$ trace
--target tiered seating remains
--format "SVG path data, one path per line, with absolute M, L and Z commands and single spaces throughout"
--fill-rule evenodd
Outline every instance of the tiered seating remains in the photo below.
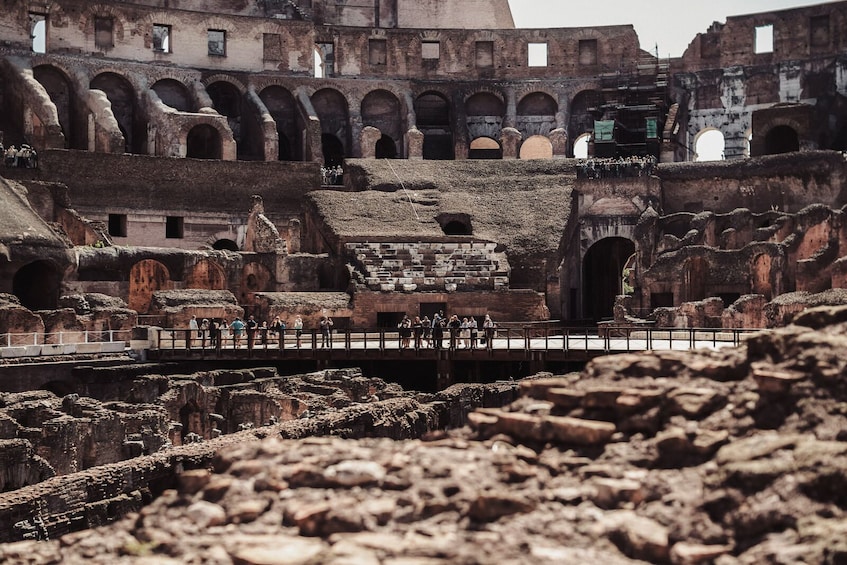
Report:
M 499 290 L 508 288 L 510 267 L 504 254 L 495 252 L 496 243 L 480 242 L 468 242 L 446 243 L 442 242 L 386 243 L 355 242 L 346 244 L 347 250 L 356 260 L 356 267 L 363 271 L 367 286 L 372 290 L 393 291 L 424 291 Z

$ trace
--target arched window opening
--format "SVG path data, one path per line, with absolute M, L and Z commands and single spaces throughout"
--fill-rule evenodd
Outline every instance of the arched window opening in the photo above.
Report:
M 380 130 L 384 136 L 390 138 L 395 147 L 395 151 L 399 153 L 399 148 L 405 129 L 401 115 L 401 105 L 399 99 L 392 93 L 386 90 L 374 90 L 365 96 L 361 104 L 362 126 L 371 126 Z
M 519 155 L 521 159 L 553 159 L 553 149 L 551 141 L 546 136 L 540 135 L 535 135 L 525 140 L 521 146 Z
M 799 140 L 797 132 L 789 126 L 785 125 L 781 125 L 773 128 L 766 134 L 765 140 L 766 154 L 770 155 L 786 153 L 799 151 Z
M 213 243 L 212 248 L 216 250 L 225 250 L 229 251 L 238 252 L 239 248 L 236 242 L 232 240 L 228 239 L 219 239 Z
M 45 14 L 30 13 L 29 18 L 32 42 L 32 52 L 41 54 L 46 53 L 47 16 Z
M 591 133 L 583 133 L 574 141 L 573 152 L 575 158 L 580 159 L 587 159 L 589 155 L 589 144 L 591 137 Z
M 448 100 L 441 93 L 428 92 L 418 97 L 415 102 L 415 108 L 418 129 L 424 134 L 423 153 L 423 159 L 444 160 L 451 160 L 455 158 L 455 153 L 453 145 L 453 136 L 450 119 L 450 108 Z
M 14 274 L 12 288 L 13 294 L 17 296 L 23 306 L 31 310 L 40 310 L 55 309 L 58 303 L 60 283 L 60 274 L 53 264 L 47 261 L 41 260 L 25 265 Z
M 201 124 L 194 127 L 188 132 L 187 141 L 187 157 L 201 159 L 221 159 L 222 151 L 222 146 L 220 134 L 217 129 L 210 125 L 206 124 Z
M 158 96 L 164 104 L 180 112 L 193 112 L 195 108 L 187 88 L 183 83 L 173 79 L 163 79 L 153 84 L 152 89 Z
M 343 165 L 344 157 L 344 148 L 342 143 L 336 136 L 329 134 L 322 134 L 321 139 L 325 167 L 334 167 Z
M 65 148 L 88 150 L 86 131 L 87 127 L 87 118 L 80 115 L 77 99 L 70 81 L 63 72 L 49 65 L 41 65 L 33 68 L 33 76 L 45 89 L 56 108 L 60 125 L 65 136 Z
M 499 143 L 493 139 L 485 137 L 480 137 L 472 141 L 470 145 L 468 156 L 469 159 L 502 159 L 502 149 Z
M 127 79 L 115 73 L 106 72 L 97 76 L 90 82 L 90 88 L 103 91 L 109 100 L 113 114 L 125 139 L 125 152 L 130 153 L 145 154 L 146 138 L 146 123 L 137 118 L 135 92 Z
M 393 139 L 387 135 L 383 134 L 380 139 L 376 142 L 375 153 L 375 157 L 378 159 L 393 159 L 397 158 L 397 152 L 396 145 Z
M 220 114 L 226 117 L 228 125 L 233 133 L 233 137 L 236 142 L 239 155 L 243 155 L 249 153 L 244 132 L 242 128 L 242 99 L 240 90 L 234 85 L 225 81 L 219 81 L 209 85 L 206 89 L 212 101 L 214 109 Z
M 694 143 L 695 155 L 695 161 L 700 162 L 725 160 L 725 139 L 723 134 L 718 129 L 710 128 L 701 131 L 696 135 Z
M 267 108 L 276 124 L 279 143 L 278 159 L 282 161 L 299 160 L 303 158 L 299 143 L 301 138 L 296 111 L 296 105 L 293 97 L 288 90 L 280 86 L 272 85 L 261 91 L 260 98 Z
M 582 281 L 584 301 L 584 317 L 597 321 L 611 317 L 616 296 L 624 293 L 624 270 L 630 257 L 635 253 L 635 246 L 633 242 L 627 239 L 619 237 L 610 237 L 602 239 L 591 246 L 587 252 L 583 261 L 583 277 Z

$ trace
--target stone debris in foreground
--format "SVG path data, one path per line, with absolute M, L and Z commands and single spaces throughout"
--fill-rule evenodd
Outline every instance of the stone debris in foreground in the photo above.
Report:
M 216 454 L 210 472 L 193 470 L 141 511 L 107 527 L 70 534 L 49 542 L 26 541 L 0 546 L 0 561 L 7 563 L 198 563 L 250 565 L 286 563 L 319 564 L 527 564 L 644 563 L 748 565 L 787 563 L 834 564 L 847 562 L 847 355 L 847 323 L 791 327 L 755 337 L 735 352 L 654 354 L 596 359 L 582 374 L 537 377 L 521 383 L 523 396 L 503 409 L 482 408 L 468 415 L 469 427 L 430 433 L 423 439 L 398 441 L 382 438 L 315 437 L 296 440 L 275 438 L 225 447 Z M 711 366 L 708 379 L 690 367 Z M 771 387 L 773 374 L 781 385 Z

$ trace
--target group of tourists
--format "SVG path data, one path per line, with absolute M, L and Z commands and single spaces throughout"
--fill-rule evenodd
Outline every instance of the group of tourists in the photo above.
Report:
M 343 184 L 343 168 L 339 165 L 332 167 L 321 167 L 321 178 L 322 185 L 339 185 Z
M 577 178 L 586 179 L 627 178 L 634 178 L 651 175 L 657 160 L 653 155 L 643 156 L 637 156 L 622 157 L 605 159 L 591 158 L 580 161 L 577 165 Z
M 281 343 L 284 338 L 287 327 L 285 322 L 281 320 L 280 316 L 276 316 L 270 324 L 266 321 L 258 323 L 252 315 L 245 320 L 235 316 L 231 323 L 224 319 L 215 318 L 198 321 L 196 316 L 192 316 L 189 325 L 187 344 L 190 349 L 195 339 L 200 340 L 201 346 L 205 349 L 207 342 L 212 348 L 224 347 L 230 344 L 234 348 L 238 348 L 245 344 L 248 349 L 252 349 L 257 343 L 264 346 L 270 343 Z M 292 328 L 296 339 L 296 347 L 300 348 L 302 344 L 303 321 L 299 314 L 294 320 Z
M 445 339 L 449 339 L 449 349 L 477 349 L 479 345 L 491 349 L 496 326 L 488 313 L 480 324 L 475 316 L 465 316 L 460 319 L 457 315 L 445 316 L 443 311 L 438 311 L 430 321 L 428 316 L 411 318 L 406 314 L 398 325 L 400 344 L 401 349 L 407 349 L 411 347 L 416 349 L 425 348 L 441 349 L 445 348 Z
M 33 169 L 38 167 L 38 158 L 36 150 L 28 144 L 22 144 L 18 149 L 14 144 L 5 149 L 0 142 L 0 152 L 4 157 L 4 163 L 7 168 L 28 168 Z

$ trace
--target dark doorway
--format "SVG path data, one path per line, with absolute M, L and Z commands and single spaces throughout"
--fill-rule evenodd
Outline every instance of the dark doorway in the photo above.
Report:
M 235 241 L 228 239 L 221 239 L 214 242 L 212 248 L 216 250 L 225 250 L 237 252 L 239 250 L 238 246 Z
M 13 279 L 13 294 L 17 296 L 23 306 L 31 310 L 38 310 L 55 309 L 58 303 L 60 280 L 58 271 L 50 262 L 41 260 L 31 263 L 18 270 Z
M 789 126 L 781 125 L 773 128 L 767 133 L 765 138 L 766 154 L 778 154 L 799 151 L 799 141 L 797 132 Z
M 206 159 L 221 159 L 222 150 L 220 134 L 217 129 L 207 124 L 201 124 L 192 128 L 189 132 L 187 138 L 187 157 L 191 158 Z
M 414 105 L 417 119 L 418 129 L 424 134 L 423 153 L 423 159 L 450 160 L 455 159 L 455 153 L 453 145 L 453 139 L 450 116 L 450 104 L 447 98 L 438 92 L 427 92 L 417 98 Z
M 294 160 L 290 144 L 287 138 L 284 133 L 278 131 L 278 160 L 283 161 L 290 161 Z
M 401 323 L 406 312 L 377 312 L 377 327 L 381 329 L 386 329 L 397 328 L 400 323 Z
M 327 167 L 343 166 L 344 156 L 344 148 L 342 143 L 336 136 L 329 134 L 322 134 L 321 140 L 324 159 L 324 165 Z
M 140 112 L 136 112 L 136 100 L 133 88 L 127 79 L 114 73 L 106 72 L 95 77 L 90 84 L 90 88 L 103 91 L 109 100 L 113 114 L 125 139 L 125 148 L 127 153 L 144 154 L 146 147 L 146 135 L 147 127 Z
M 593 245 L 586 254 L 583 263 L 584 317 L 596 321 L 611 317 L 616 296 L 623 293 L 623 271 L 629 258 L 635 251 L 635 246 L 633 242 L 627 239 L 618 237 L 603 238 Z
M 425 316 L 433 319 L 435 314 L 440 312 L 443 315 L 446 310 L 446 303 L 421 303 L 419 306 L 419 312 L 421 319 Z
M 375 151 L 375 157 L 378 159 L 393 159 L 397 157 L 396 145 L 391 137 L 383 134 L 376 144 Z

